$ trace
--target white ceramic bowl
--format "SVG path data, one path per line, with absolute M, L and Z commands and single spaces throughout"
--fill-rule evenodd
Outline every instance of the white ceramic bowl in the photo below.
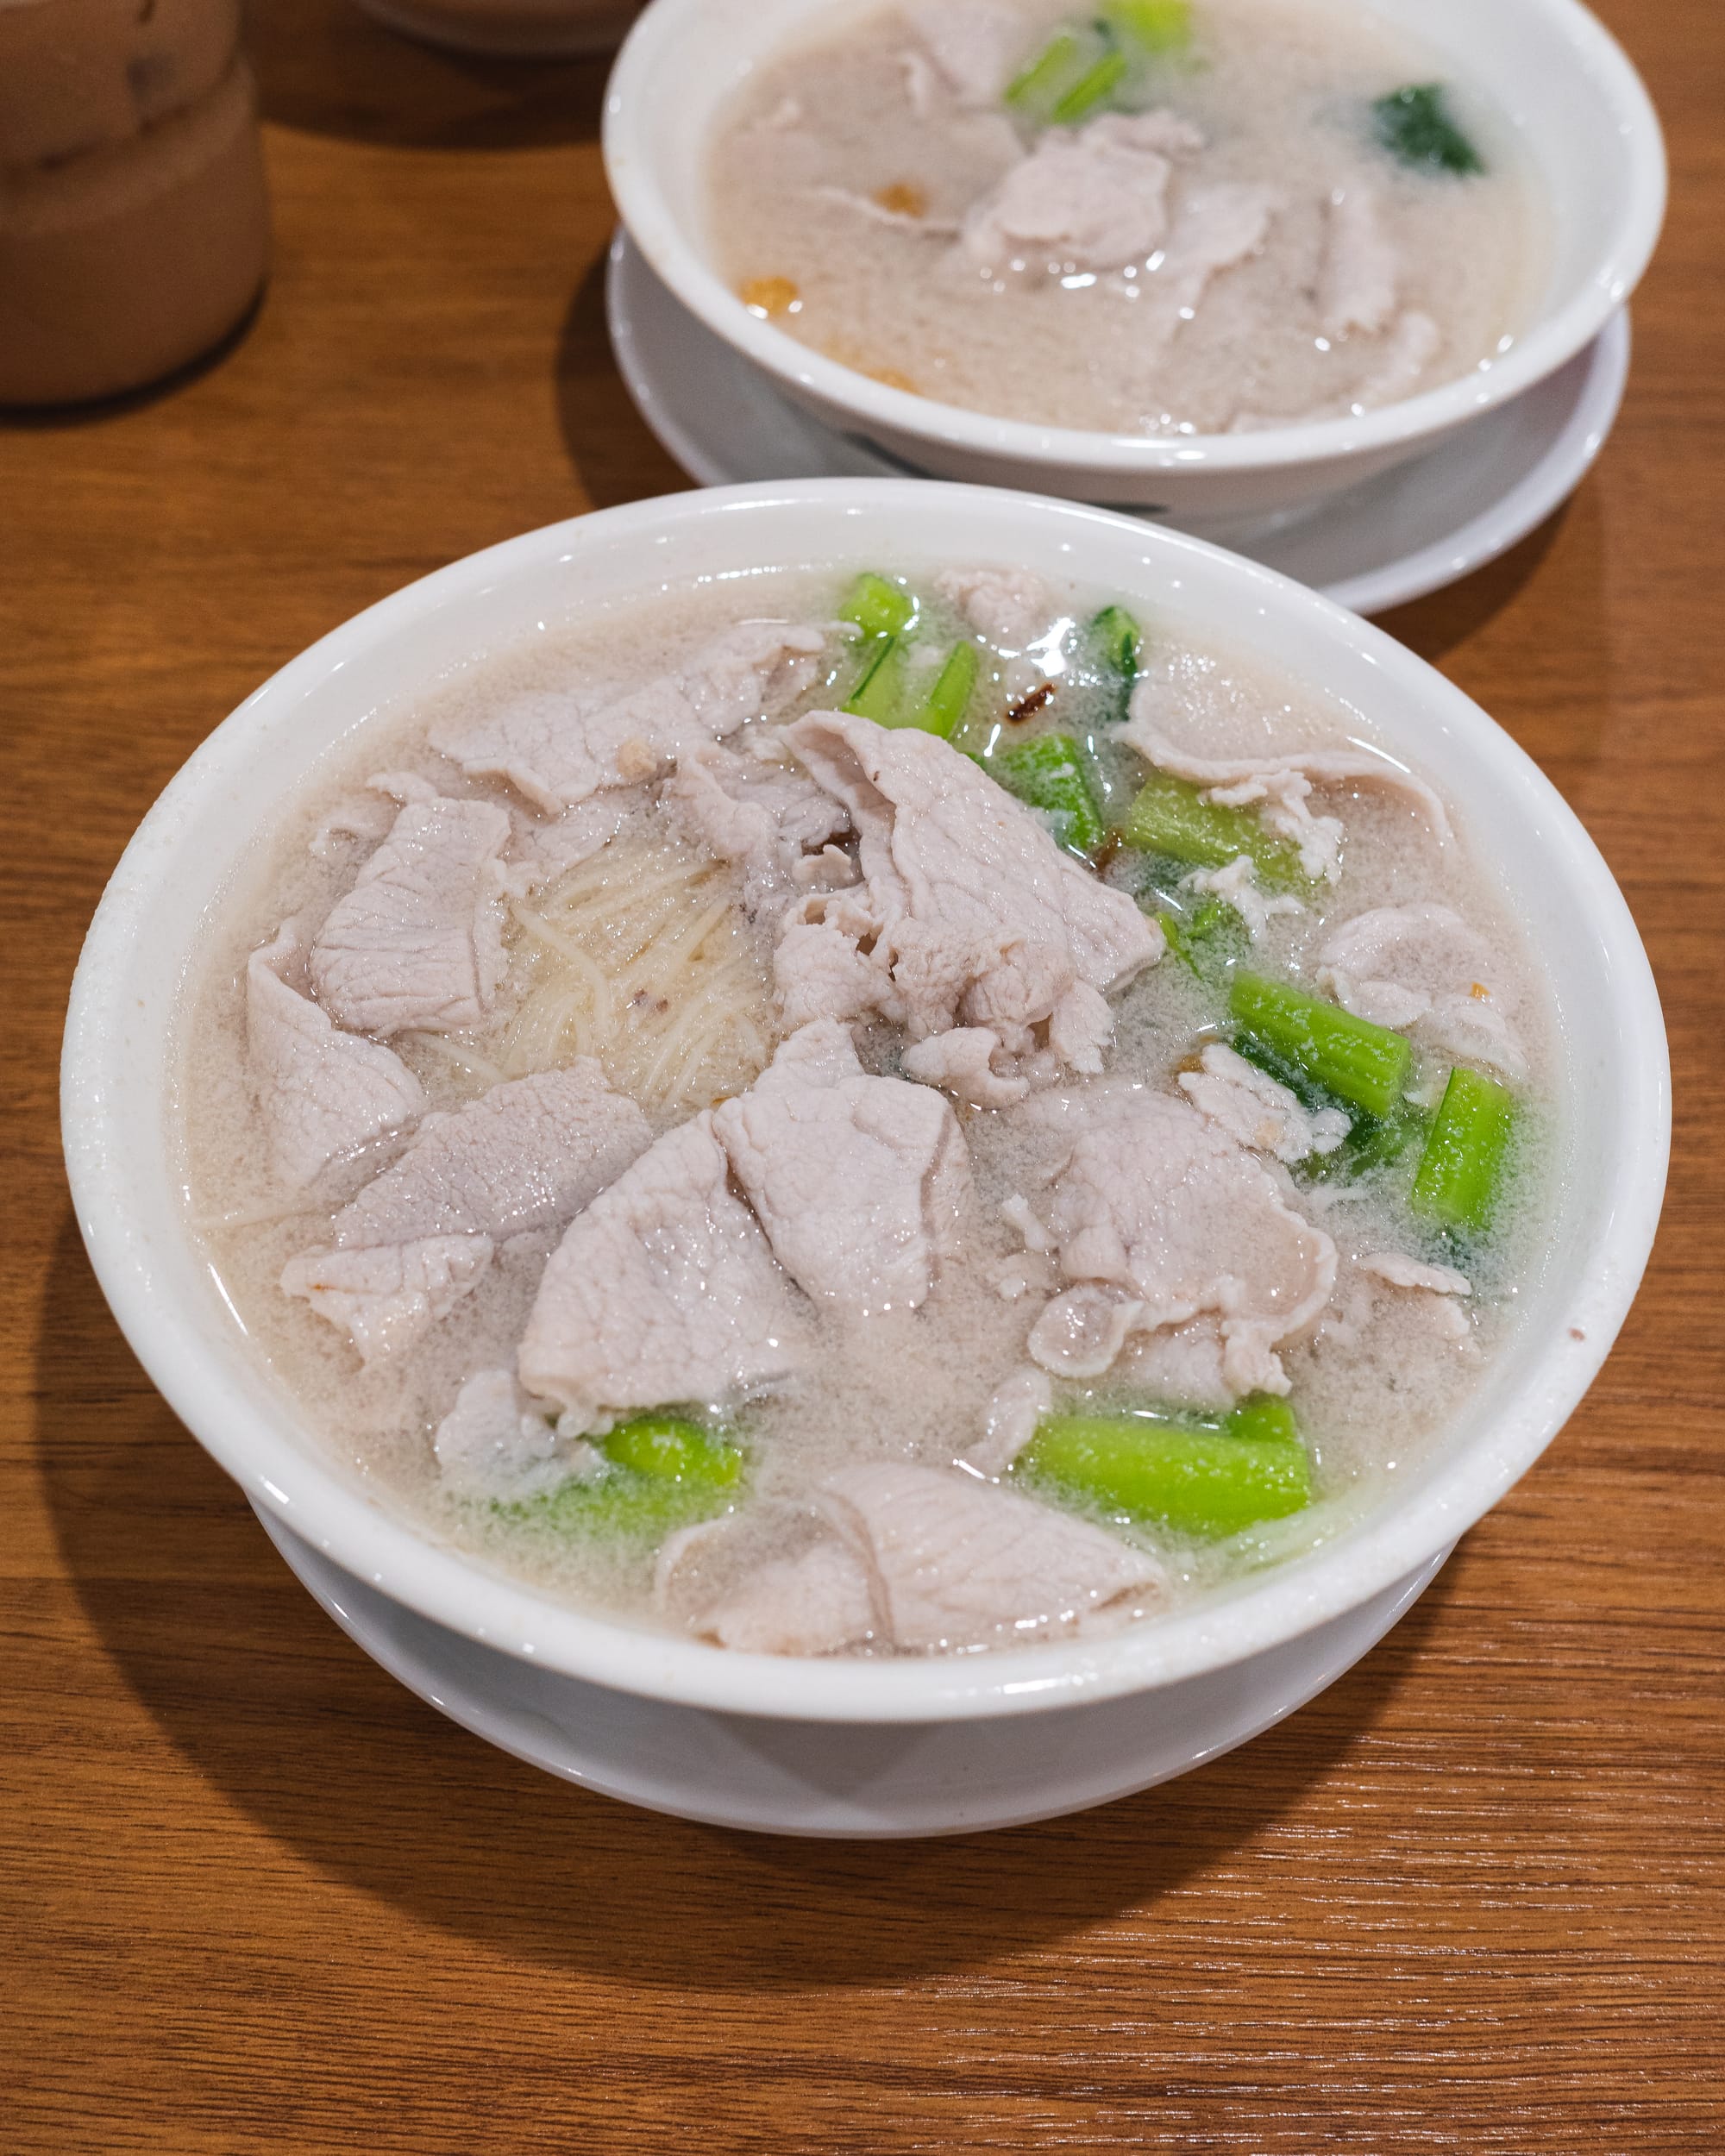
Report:
M 991 417 L 883 385 L 815 352 L 750 312 L 714 267 L 705 174 L 713 125 L 742 81 L 787 43 L 843 16 L 834 0 L 653 0 L 625 42 L 607 93 L 604 143 L 611 185 L 626 228 L 660 278 L 706 323 L 830 425 L 858 435 L 919 472 L 1151 510 L 1215 535 L 1308 511 L 1330 495 L 1414 458 L 1552 374 L 1589 345 L 1641 279 L 1662 227 L 1667 185 L 1663 137 L 1647 93 L 1619 45 L 1577 0 L 1367 0 L 1368 9 L 1447 58 L 1457 78 L 1477 85 L 1513 122 L 1545 187 L 1553 217 L 1552 262 L 1546 291 L 1525 335 L 1490 368 L 1369 415 L 1252 434 L 1163 440 L 1034 424 Z
M 594 1685 L 720 1714 L 832 1723 L 946 1723 L 1121 1699 L 1219 1673 L 1238 1712 L 1240 1670 L 1377 1599 L 1383 1608 L 1531 1466 L 1584 1393 L 1629 1307 L 1653 1237 L 1669 1138 L 1665 1041 L 1650 969 L 1622 898 L 1584 830 L 1533 762 L 1463 693 L 1384 635 L 1292 582 L 1193 540 L 1078 505 L 947 485 L 833 480 L 687 494 L 611 511 L 524 536 L 453 565 L 373 607 L 287 665 L 214 733 L 170 785 L 131 843 L 97 912 L 74 983 L 63 1060 L 63 1131 L 78 1220 L 103 1288 L 134 1349 L 181 1419 L 265 1512 L 383 1595 L 470 1638 Z M 556 629 L 595 600 L 650 593 L 666 582 L 761 567 L 887 563 L 913 570 L 963 561 L 1007 561 L 1124 595 L 1153 622 L 1166 619 L 1326 689 L 1439 786 L 1549 962 L 1567 1080 L 1555 1114 L 1565 1175 L 1553 1205 L 1544 1274 L 1527 1286 L 1516 1328 L 1459 1422 L 1383 1511 L 1325 1546 L 1195 1608 L 1105 1640 L 944 1659 L 807 1662 L 726 1652 L 568 1608 L 435 1541 L 323 1447 L 315 1427 L 254 1358 L 186 1224 L 169 1138 L 170 1082 L 179 1000 L 226 891 L 248 874 L 280 813 L 369 717 L 418 699 L 456 670 Z

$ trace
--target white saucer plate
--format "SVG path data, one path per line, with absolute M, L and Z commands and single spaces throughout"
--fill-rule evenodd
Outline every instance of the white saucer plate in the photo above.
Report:
M 1181 1683 L 1087 1707 L 994 1720 L 912 1724 L 825 1724 L 719 1714 L 655 1701 L 576 1680 L 474 1641 L 417 1614 L 343 1570 L 260 1505 L 257 1516 L 285 1561 L 323 1609 L 360 1647 L 415 1694 L 485 1741 L 574 1784 L 654 1811 L 732 1828 L 831 1839 L 915 1838 L 1000 1828 L 1087 1809 L 1166 1781 L 1231 1750 L 1292 1714 L 1363 1658 L 1418 1599 L 1449 1556 L 1446 1550 L 1378 1596 L 1268 1653 Z
M 1290 527 L 1200 533 L 1315 589 L 1356 612 L 1371 615 L 1427 595 L 1487 565 L 1543 523 L 1573 492 L 1607 441 L 1622 404 L 1632 352 L 1629 316 L 1622 310 L 1589 349 L 1546 380 L 1427 456 L 1335 498 Z M 622 375 L 648 426 L 687 472 L 703 486 L 815 477 L 925 476 L 862 439 L 831 429 L 780 393 L 766 375 L 694 317 L 664 286 L 624 232 L 618 233 L 611 254 L 606 303 L 612 342 Z

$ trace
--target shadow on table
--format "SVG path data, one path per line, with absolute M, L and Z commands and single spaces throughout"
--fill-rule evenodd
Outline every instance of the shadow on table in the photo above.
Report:
M 62 1554 L 85 1612 L 136 1698 L 194 1770 L 310 1865 L 454 1937 L 573 1976 L 674 1987 L 781 1990 L 898 1983 L 1057 1940 L 1129 1908 L 1145 1913 L 1196 1875 L 1249 1851 L 1367 1735 L 1387 1709 L 1443 1603 L 1443 1577 L 1388 1641 L 1297 1717 L 1238 1752 L 1164 1788 L 1065 1821 L 962 1839 L 900 1844 L 819 1843 L 753 1836 L 652 1816 L 567 1785 L 483 1745 L 396 1684 L 333 1626 L 280 1563 L 239 1495 L 148 1387 L 109 1316 L 68 1216 L 49 1277 L 37 1348 L 38 1453 Z
M 598 136 L 609 55 L 570 60 L 508 60 L 460 53 L 398 34 L 366 16 L 348 0 L 261 0 L 248 13 L 248 41 L 266 120 L 293 129 L 374 145 L 482 151 L 592 141 Z
M 1512 604 L 1536 575 L 1565 530 L 1572 504 L 1566 501 L 1534 530 L 1495 561 L 1441 591 L 1373 617 L 1377 624 L 1421 656 L 1434 664 L 1485 627 L 1493 617 Z
M 559 427 L 569 461 L 588 499 L 599 509 L 690 488 L 695 484 L 656 440 L 624 387 L 612 348 L 605 306 L 608 255 L 602 254 L 589 269 L 572 298 L 560 335 L 555 364 L 555 392 Z

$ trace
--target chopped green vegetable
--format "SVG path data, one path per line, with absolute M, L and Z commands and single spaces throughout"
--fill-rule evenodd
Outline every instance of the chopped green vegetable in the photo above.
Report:
M 1056 125 L 1070 125 L 1077 122 L 1112 96 L 1127 73 L 1130 64 L 1126 54 L 1117 48 L 1106 53 L 1055 103 L 1050 117 Z
M 1063 1415 L 1044 1419 L 1012 1470 L 1028 1482 L 1133 1522 L 1153 1522 L 1176 1532 L 1205 1539 L 1221 1538 L 1303 1509 L 1313 1495 L 1309 1458 L 1287 1402 L 1260 1395 L 1240 1405 L 1220 1422 L 1179 1417 L 1151 1409 L 1130 1413 Z
M 1192 0 L 1105 0 L 1100 13 L 1107 25 L 1148 53 L 1163 53 L 1183 50 L 1190 44 L 1193 29 Z
M 914 620 L 919 609 L 912 595 L 873 572 L 866 572 L 859 576 L 837 612 L 839 619 L 856 624 L 869 637 L 897 636 L 903 634 Z
M 1088 858 L 1103 844 L 1106 830 L 1076 742 L 1064 733 L 1047 733 L 1025 743 L 998 749 L 984 761 L 984 768 L 1019 799 L 1048 817 L 1060 844 Z
M 1347 1104 L 1384 1117 L 1399 1108 L 1412 1066 L 1412 1050 L 1405 1038 L 1286 984 L 1245 974 L 1235 975 L 1230 991 L 1230 1012 L 1241 1028 L 1281 1054 Z
M 1414 1178 L 1410 1204 L 1414 1213 L 1444 1226 L 1479 1230 L 1487 1225 L 1496 1198 L 1513 1133 L 1516 1111 L 1515 1097 L 1503 1085 L 1470 1069 L 1454 1068 Z
M 741 1450 L 686 1420 L 664 1413 L 636 1417 L 594 1442 L 609 1464 L 605 1470 L 586 1478 L 574 1476 L 543 1495 L 521 1503 L 499 1504 L 493 1509 L 506 1520 L 555 1532 L 657 1541 L 672 1530 L 723 1512 L 741 1482 L 744 1462 Z
M 1198 978 L 1212 987 L 1225 989 L 1231 974 L 1250 956 L 1250 936 L 1237 910 L 1222 899 L 1206 899 L 1187 919 L 1168 912 L 1158 917 L 1170 950 Z
M 980 662 L 976 647 L 967 641 L 955 646 L 928 692 L 905 723 L 950 741 L 965 718 L 977 680 Z
M 905 687 L 905 648 L 898 637 L 888 636 L 875 638 L 864 656 L 863 671 L 851 695 L 844 707 L 847 713 L 863 716 L 887 726 L 900 724 Z
M 1308 1175 L 1327 1181 L 1358 1180 L 1377 1169 L 1394 1165 L 1425 1139 L 1430 1119 L 1405 1100 L 1383 1116 L 1375 1115 L 1341 1098 L 1260 1037 L 1246 1031 L 1239 1031 L 1232 1043 L 1236 1053 L 1291 1091 L 1310 1113 L 1339 1109 L 1350 1118 L 1350 1131 L 1339 1147 L 1326 1154 L 1313 1154 L 1298 1165 Z
M 1110 605 L 1098 613 L 1089 625 L 1089 636 L 1101 663 L 1109 671 L 1135 679 L 1139 667 L 1143 642 L 1142 630 L 1131 614 L 1118 605 Z
M 1408 85 L 1377 101 L 1373 108 L 1380 143 L 1407 166 L 1460 175 L 1479 174 L 1485 170 L 1484 161 L 1471 141 L 1452 119 L 1442 85 Z
M 1196 787 L 1163 773 L 1155 773 L 1138 793 L 1121 829 L 1121 838 L 1130 846 L 1205 868 L 1222 868 L 1243 854 L 1251 858 L 1260 882 L 1269 890 L 1283 892 L 1308 887 L 1295 847 L 1268 831 L 1256 814 L 1205 802 Z
M 1007 88 L 1006 103 L 1028 116 L 1039 118 L 1047 117 L 1086 72 L 1088 63 L 1086 46 L 1073 30 L 1062 30 L 1043 51 Z

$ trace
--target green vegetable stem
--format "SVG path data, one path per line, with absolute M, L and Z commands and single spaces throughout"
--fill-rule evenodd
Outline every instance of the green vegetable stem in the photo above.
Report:
M 1412 1050 L 1404 1037 L 1286 984 L 1249 974 L 1236 974 L 1230 987 L 1230 1013 L 1245 1034 L 1264 1044 L 1346 1104 L 1385 1118 L 1400 1108 L 1412 1065 Z
M 1515 1128 L 1516 1105 L 1514 1095 L 1503 1085 L 1470 1069 L 1453 1069 L 1414 1179 L 1410 1202 L 1414 1213 L 1440 1225 L 1477 1231 L 1488 1225 L 1498 1196 Z
M 1244 854 L 1252 860 L 1258 879 L 1267 890 L 1284 892 L 1310 888 L 1294 845 L 1268 831 L 1255 813 L 1206 803 L 1196 787 L 1163 773 L 1154 773 L 1137 796 L 1120 830 L 1123 842 L 1132 848 L 1203 868 L 1221 868 Z
M 1045 1419 L 1013 1469 L 1013 1476 L 1068 1500 L 1136 1522 L 1155 1524 L 1191 1538 L 1220 1539 L 1302 1510 L 1313 1496 L 1310 1460 L 1288 1402 L 1258 1395 L 1219 1420 L 1183 1418 L 1151 1408 L 1128 1413 L 1060 1415 Z
M 1000 749 L 983 761 L 983 768 L 1019 799 L 1048 817 L 1058 842 L 1070 851 L 1089 858 L 1105 843 L 1106 829 L 1076 742 L 1065 733 L 1046 733 L 1026 742 Z

